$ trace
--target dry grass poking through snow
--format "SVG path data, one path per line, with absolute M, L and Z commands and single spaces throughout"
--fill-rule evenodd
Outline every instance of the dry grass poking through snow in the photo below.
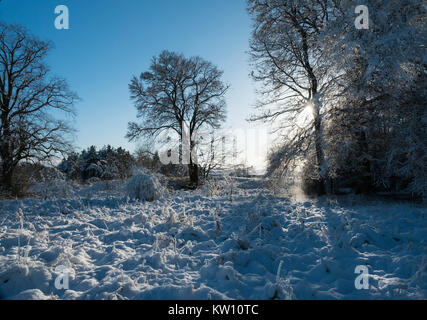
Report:
M 198 191 L 176 191 L 166 195 L 162 200 L 147 202 L 133 200 L 126 196 L 119 185 L 112 183 L 109 191 L 95 185 L 75 190 L 73 197 L 62 199 L 28 199 L 21 201 L 0 201 L 0 298 L 47 299 L 324 299 L 426 298 L 427 281 L 427 232 L 426 209 L 417 205 L 375 203 L 346 205 L 321 200 L 317 201 L 295 202 L 284 197 L 277 197 L 263 187 L 263 183 L 256 179 L 233 178 L 232 185 L 218 187 L 212 192 L 203 188 Z M 353 284 L 356 276 L 354 272 L 356 265 L 367 265 L 370 271 L 370 290 L 357 290 Z M 64 265 L 71 270 L 69 291 L 55 289 L 56 267 Z

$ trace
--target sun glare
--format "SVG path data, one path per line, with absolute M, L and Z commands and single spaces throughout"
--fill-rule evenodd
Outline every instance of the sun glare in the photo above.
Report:
M 312 102 L 308 102 L 304 108 L 298 115 L 296 119 L 296 122 L 298 126 L 304 126 L 308 124 L 313 118 L 313 114 L 314 106 Z

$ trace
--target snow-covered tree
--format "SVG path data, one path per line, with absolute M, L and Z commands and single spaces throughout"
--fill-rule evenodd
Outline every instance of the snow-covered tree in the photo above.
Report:
M 103 180 L 124 179 L 131 176 L 132 167 L 135 165 L 135 160 L 129 152 L 120 147 L 116 149 L 108 145 L 100 150 L 96 150 L 96 146 L 92 146 L 86 150 L 83 150 L 80 154 L 72 153 L 58 165 L 58 169 L 66 175 L 68 179 L 79 180 L 87 180 L 95 177 Z
M 330 171 L 337 175 L 356 176 L 365 187 L 370 185 L 396 191 L 405 189 L 418 194 L 426 194 L 426 118 L 425 98 L 426 94 L 426 53 L 425 49 L 426 37 L 426 10 L 422 2 L 417 0 L 389 1 L 368 0 L 363 2 L 351 1 L 335 1 L 335 8 L 338 13 L 330 22 L 322 35 L 323 51 L 330 59 L 330 71 L 340 75 L 328 113 L 325 128 L 325 133 Z M 369 29 L 357 29 L 354 24 L 355 16 L 355 7 L 360 4 L 366 5 L 369 10 Z

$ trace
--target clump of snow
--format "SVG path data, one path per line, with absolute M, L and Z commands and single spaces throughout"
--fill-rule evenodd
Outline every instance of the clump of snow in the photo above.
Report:
M 159 180 L 155 175 L 149 174 L 139 174 L 129 179 L 125 187 L 125 193 L 129 198 L 144 201 L 151 201 L 158 200 L 162 199 L 167 191 L 165 187 L 163 187 Z
M 47 300 L 52 299 L 52 296 L 48 296 L 44 295 L 42 291 L 38 289 L 30 289 L 28 290 L 22 291 L 22 292 L 15 296 L 10 299 L 13 300 Z

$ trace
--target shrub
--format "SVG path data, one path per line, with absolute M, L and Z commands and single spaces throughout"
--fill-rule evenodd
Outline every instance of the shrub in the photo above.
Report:
M 2 195 L 0 189 L 0 197 L 25 197 L 31 194 L 30 188 L 34 185 L 40 183 L 48 183 L 55 180 L 63 180 L 65 177 L 61 172 L 54 167 L 49 166 L 39 163 L 34 163 L 24 162 L 19 164 L 15 169 L 12 178 L 12 189 L 8 191 L 4 191 Z
M 130 179 L 127 183 L 125 187 L 125 191 L 126 195 L 132 199 L 135 199 L 143 201 L 151 201 L 158 200 L 162 199 L 167 191 L 165 187 L 163 187 L 159 180 L 155 175 L 149 174 L 138 174 Z
M 28 191 L 32 194 L 38 197 L 45 199 L 61 199 L 74 198 L 76 195 L 73 185 L 68 181 L 63 180 L 59 179 L 57 179 L 47 182 L 37 183 L 30 187 Z

